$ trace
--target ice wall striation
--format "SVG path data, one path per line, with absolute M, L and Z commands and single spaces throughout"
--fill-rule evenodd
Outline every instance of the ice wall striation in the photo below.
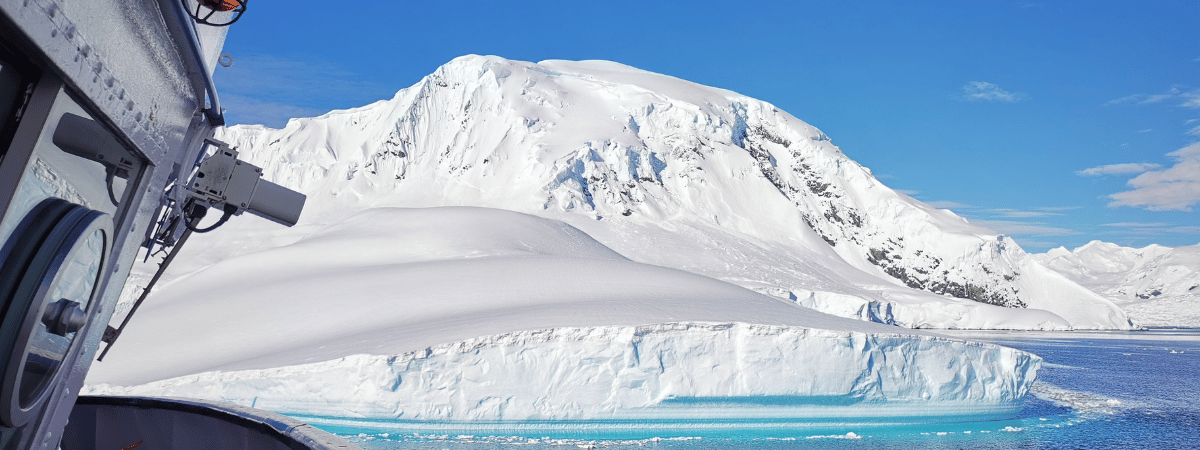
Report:
M 607 61 L 545 61 L 537 64 L 473 55 L 455 59 L 391 99 L 310 119 L 294 119 L 279 131 L 257 126 L 231 127 L 222 136 L 268 172 L 267 177 L 309 194 L 308 218 L 370 206 L 486 206 L 542 215 L 568 221 L 632 260 L 679 268 L 771 292 L 826 292 L 857 297 L 899 311 L 916 307 L 926 324 L 941 327 L 969 327 L 956 316 L 936 313 L 942 298 L 960 298 L 976 304 L 969 316 L 1022 316 L 981 306 L 998 306 L 1008 310 L 1043 309 L 1059 317 L 1047 323 L 1040 313 L 1007 323 L 1017 328 L 1120 328 L 1131 326 L 1120 310 L 1102 298 L 1060 277 L 1050 276 L 1009 238 L 970 223 L 948 211 L 935 209 L 882 185 L 869 171 L 846 156 L 823 132 L 764 101 Z M 631 239 L 643 234 L 683 227 L 695 231 L 695 239 L 680 239 L 671 250 Z M 736 266 L 719 249 L 771 248 L 768 258 Z
M 262 370 L 207 373 L 176 378 L 133 387 L 91 386 L 91 393 L 111 395 L 160 395 L 219 399 L 290 414 L 404 421 L 453 421 L 483 423 L 491 421 L 752 420 L 886 417 L 927 421 L 1010 417 L 1018 411 L 1042 362 L 1038 356 L 1005 347 L 926 336 L 897 335 L 734 323 L 668 323 L 637 326 L 573 327 L 506 333 L 439 345 L 397 356 L 358 355 L 321 363 Z

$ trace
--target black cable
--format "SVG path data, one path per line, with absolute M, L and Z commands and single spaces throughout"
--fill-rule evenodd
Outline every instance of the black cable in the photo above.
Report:
M 196 233 L 206 233 L 216 229 L 228 221 L 237 210 L 236 206 L 228 204 L 223 205 L 223 215 L 215 224 L 203 229 L 198 229 L 189 221 L 184 223 L 185 227 L 189 230 Z M 207 208 L 197 204 L 193 204 L 191 210 L 188 214 L 189 217 L 197 219 L 195 223 L 199 222 L 198 218 L 203 218 L 207 212 Z
M 137 300 L 133 305 L 118 328 L 114 329 L 110 326 L 105 330 L 103 341 L 108 344 L 96 360 L 102 361 L 134 314 L 149 294 L 153 288 L 185 243 L 190 235 L 192 227 L 188 226 L 188 230 L 184 231 L 180 238 L 170 252 L 164 259 L 158 269 Z M 197 224 L 203 214 L 190 220 Z
M 115 179 L 115 173 L 116 171 L 115 167 L 106 164 L 106 182 L 109 199 L 114 206 L 119 206 L 119 201 L 115 195 L 113 190 L 113 186 Z

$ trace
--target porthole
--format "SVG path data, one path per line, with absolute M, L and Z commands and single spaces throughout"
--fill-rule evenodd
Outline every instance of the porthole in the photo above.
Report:
M 30 421 L 64 372 L 62 367 L 81 344 L 80 332 L 95 312 L 95 296 L 111 246 L 112 226 L 108 215 L 61 199 L 51 198 L 41 202 L 24 218 L 2 250 L 3 265 L 0 269 L 0 291 L 7 299 L 0 338 L 0 361 L 5 363 L 0 400 L 0 422 L 9 427 L 20 427 Z

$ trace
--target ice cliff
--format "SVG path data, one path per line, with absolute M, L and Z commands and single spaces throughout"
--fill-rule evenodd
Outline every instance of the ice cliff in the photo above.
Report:
M 652 420 L 718 421 L 883 418 L 890 420 L 959 421 L 1010 416 L 1019 410 L 1040 365 L 1038 357 L 1004 347 L 936 338 L 744 324 L 668 323 L 639 326 L 572 328 L 515 332 L 454 342 L 394 356 L 354 356 L 328 362 L 266 370 L 208 373 L 166 380 L 132 388 L 97 387 L 94 393 L 218 398 L 289 414 L 396 421 L 487 422 Z
M 939 420 L 1012 415 L 1034 379 L 1041 359 L 1016 350 L 949 339 L 922 331 L 827 315 L 786 300 L 685 271 L 631 261 L 565 222 L 503 210 L 472 207 L 372 208 L 315 229 L 285 245 L 227 258 L 172 280 L 143 307 L 113 351 L 88 374 L 88 393 L 183 396 L 230 401 L 297 415 L 413 421 L 576 421 L 657 419 L 670 420 L 783 420 L 828 417 L 884 416 Z

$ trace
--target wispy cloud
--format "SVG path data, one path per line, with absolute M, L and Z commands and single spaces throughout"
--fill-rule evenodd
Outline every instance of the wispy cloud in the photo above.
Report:
M 1007 220 L 989 220 L 971 219 L 971 223 L 983 226 L 994 230 L 1006 235 L 1044 236 L 1063 236 L 1080 234 L 1078 231 L 1065 228 L 1050 226 L 1040 222 L 1009 221 Z
M 1181 211 L 1191 211 L 1192 206 L 1200 201 L 1200 142 L 1198 142 L 1166 155 L 1176 161 L 1175 165 L 1166 169 L 1145 172 L 1131 179 L 1126 184 L 1133 189 L 1109 195 L 1114 200 L 1109 203 L 1109 207 L 1127 206 L 1136 207 L 1154 211 L 1176 210 Z
M 1200 108 L 1200 89 L 1186 90 L 1179 86 L 1174 86 L 1165 92 L 1158 94 L 1148 94 L 1142 93 L 1130 95 L 1108 101 L 1104 105 L 1135 104 L 1143 105 L 1148 104 L 1162 103 L 1169 101 L 1180 101 L 1179 106 L 1190 108 Z
M 1172 225 L 1164 222 L 1120 222 L 1116 223 L 1111 223 L 1101 224 L 1101 226 L 1110 227 L 1133 228 L 1158 228 L 1170 226 Z
M 965 209 L 970 206 L 959 203 L 951 201 L 930 201 L 925 203 L 935 208 L 940 209 Z
M 1148 133 L 1153 131 L 1153 129 L 1147 128 L 1148 129 L 1143 129 L 1138 131 L 1138 133 Z
M 1184 93 L 1182 95 L 1184 102 L 1180 106 L 1191 108 L 1200 108 L 1200 89 L 1199 89 Z
M 236 94 L 223 94 L 221 98 L 223 108 L 227 110 L 227 117 L 231 124 L 260 124 L 280 129 L 290 118 L 314 117 L 322 114 L 327 111 L 286 104 L 271 102 Z
M 1135 174 L 1157 169 L 1162 166 L 1154 163 L 1124 163 L 1122 164 L 1115 164 L 1093 167 L 1081 170 L 1076 172 L 1077 175 L 1086 176 L 1117 175 L 1126 174 Z
M 1200 136 L 1200 126 L 1198 126 L 1186 132 L 1187 134 L 1195 136 Z
M 1119 234 L 1131 236 L 1148 237 L 1161 236 L 1171 234 L 1185 234 L 1189 235 L 1200 234 L 1200 226 L 1189 225 L 1181 226 L 1163 222 L 1120 222 L 1118 223 L 1101 224 L 1101 226 L 1121 229 L 1106 234 Z
M 971 81 L 962 87 L 963 95 L 963 99 L 971 101 L 985 101 L 1016 102 L 1025 99 L 1025 95 L 1018 93 L 1014 93 L 1007 91 L 992 83 L 980 81 Z
M 1028 218 L 1054 216 L 1058 216 L 1062 215 L 1061 213 L 1046 211 L 1026 211 L 1011 209 L 993 209 L 985 211 L 1006 218 Z
M 920 191 L 915 190 L 895 189 L 895 191 L 909 196 L 914 196 L 920 193 Z
M 366 80 L 364 76 L 342 68 L 331 62 L 306 59 L 297 59 L 273 55 L 248 53 L 235 56 L 235 63 L 229 68 L 219 67 L 214 78 L 222 95 L 231 123 L 260 123 L 270 126 L 281 126 L 290 118 L 316 115 L 335 109 L 355 107 L 392 96 L 398 88 Z

